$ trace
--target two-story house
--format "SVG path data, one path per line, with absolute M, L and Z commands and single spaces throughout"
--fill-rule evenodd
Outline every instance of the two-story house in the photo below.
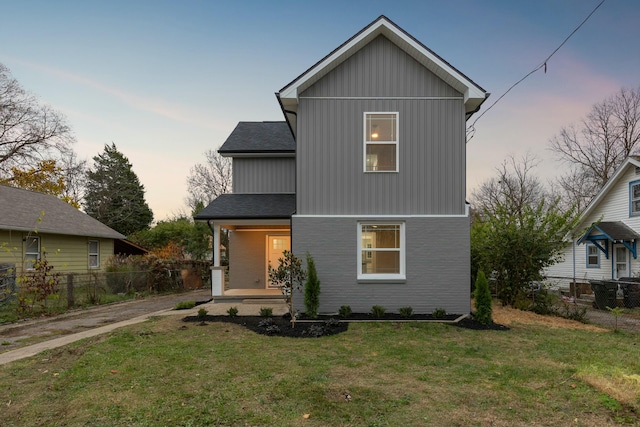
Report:
M 321 283 L 320 312 L 336 312 L 341 305 L 349 305 L 355 312 L 368 312 L 373 305 L 381 305 L 391 312 L 410 305 L 416 313 L 429 313 L 440 307 L 451 313 L 468 313 L 470 309 L 470 240 L 469 207 L 466 201 L 466 120 L 477 111 L 488 95 L 482 88 L 391 21 L 382 15 L 275 94 L 285 116 L 285 122 L 239 123 L 218 152 L 233 158 L 233 193 L 220 196 L 195 217 L 209 222 L 214 234 L 214 248 L 218 247 L 220 227 L 229 230 L 229 283 L 225 290 L 221 273 L 214 267 L 213 298 L 229 295 L 269 294 L 268 264 L 275 264 L 285 248 L 303 259 L 308 252 L 314 258 Z M 215 265 L 220 257 L 214 254 Z

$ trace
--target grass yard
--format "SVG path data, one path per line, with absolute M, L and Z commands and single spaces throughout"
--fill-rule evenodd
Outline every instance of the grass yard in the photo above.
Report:
M 351 324 L 347 332 L 328 337 L 298 339 L 262 336 L 233 324 L 211 323 L 204 326 L 182 322 L 179 317 L 160 318 L 0 367 L 1 426 L 193 426 L 216 425 L 251 426 L 603 426 L 639 423 L 640 395 L 640 334 L 617 333 L 569 321 L 498 308 L 494 319 L 511 327 L 510 331 L 476 331 L 440 324 L 401 324 L 387 323 Z

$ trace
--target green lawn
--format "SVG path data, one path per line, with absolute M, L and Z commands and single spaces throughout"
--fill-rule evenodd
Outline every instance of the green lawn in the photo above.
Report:
M 533 325 L 513 325 L 510 331 L 474 331 L 441 324 L 352 324 L 344 334 L 314 339 L 297 339 L 261 336 L 238 326 L 218 323 L 201 326 L 172 317 L 157 319 L 0 367 L 1 426 L 162 426 L 236 425 L 241 426 L 419 426 L 427 425 L 492 426 L 567 426 L 639 424 L 640 378 L 639 335 L 634 334 L 551 328 Z

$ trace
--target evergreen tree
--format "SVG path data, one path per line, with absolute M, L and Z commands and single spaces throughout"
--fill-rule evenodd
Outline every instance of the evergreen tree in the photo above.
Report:
M 492 316 L 492 299 L 487 278 L 482 270 L 478 271 L 475 287 L 475 306 L 476 310 L 474 316 L 480 323 L 487 325 L 493 323 Z
M 318 278 L 314 260 L 311 255 L 307 252 L 307 279 L 304 290 L 304 301 L 307 315 L 312 318 L 316 318 L 318 313 L 319 306 L 320 282 Z
M 116 149 L 116 144 L 105 145 L 104 152 L 93 158 L 94 165 L 87 173 L 87 189 L 84 201 L 84 208 L 86 213 L 124 235 L 128 235 L 141 230 L 147 229 L 153 219 L 153 214 L 144 198 L 144 187 L 132 169 L 132 165 L 126 157 Z

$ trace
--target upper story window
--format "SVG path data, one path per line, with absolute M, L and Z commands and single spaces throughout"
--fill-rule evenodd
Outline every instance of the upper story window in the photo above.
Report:
M 398 112 L 384 113 L 364 113 L 364 172 L 398 172 Z
M 630 216 L 640 215 L 640 181 L 635 181 L 630 183 Z
M 600 268 L 600 260 L 599 251 L 597 247 L 591 243 L 587 243 L 586 247 L 587 257 L 587 261 L 586 266 L 589 268 Z
M 35 263 L 40 260 L 40 237 L 30 237 L 32 236 L 26 238 L 25 243 L 25 266 L 27 270 L 35 270 Z
M 404 223 L 374 223 L 364 222 L 358 224 L 358 279 L 378 279 L 382 280 L 389 279 L 405 279 Z
M 89 268 L 99 268 L 100 265 L 99 260 L 99 241 L 95 240 L 90 240 L 89 243 Z

